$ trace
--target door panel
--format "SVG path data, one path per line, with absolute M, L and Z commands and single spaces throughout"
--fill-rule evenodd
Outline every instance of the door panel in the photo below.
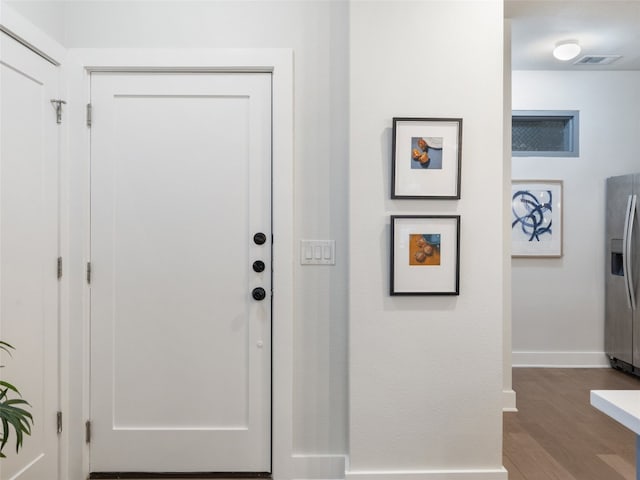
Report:
M 0 362 L 5 368 L 0 369 L 0 378 L 16 385 L 32 407 L 34 426 L 31 436 L 26 437 L 19 455 L 15 453 L 13 432 L 4 452 L 8 458 L 0 460 L 0 478 L 10 480 L 58 479 L 58 444 L 56 418 L 59 402 L 58 333 L 58 286 L 56 262 L 58 254 L 58 128 L 51 100 L 57 98 L 58 69 L 12 39 L 0 33 L 0 103 L 1 107 L 0 158 L 0 338 L 16 347 L 12 357 L 3 356 Z
M 258 246 L 252 238 L 259 231 L 271 239 L 271 175 L 270 74 L 126 74 L 94 73 L 91 80 L 93 115 L 91 138 L 91 415 L 92 419 L 91 471 L 270 471 L 270 376 L 271 296 L 259 301 L 252 299 L 252 289 L 259 287 L 270 293 L 271 241 Z M 250 266 L 259 259 L 269 267 L 263 272 L 255 272 Z

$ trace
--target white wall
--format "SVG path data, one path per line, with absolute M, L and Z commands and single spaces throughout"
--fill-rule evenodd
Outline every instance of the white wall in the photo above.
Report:
M 402 478 L 405 474 L 427 479 L 506 479 L 501 457 L 503 273 L 503 21 L 502 0 L 485 1 L 359 1 L 351 3 L 350 40 L 350 229 L 350 467 L 348 478 Z M 462 199 L 445 201 L 423 200 L 390 200 L 391 130 L 393 116 L 438 117 L 463 117 Z M 459 297 L 389 297 L 389 218 L 391 214 L 461 214 L 461 276 Z
M 509 227 L 511 219 L 511 187 L 509 181 L 504 181 L 503 186 L 503 219 L 504 225 L 503 240 L 505 248 L 503 250 L 503 364 L 503 411 L 516 411 L 516 395 L 512 387 L 512 309 L 511 250 L 510 246 L 511 240 L 511 232 Z M 508 18 L 504 20 L 504 44 L 503 97 L 504 101 L 503 108 L 503 179 L 511 179 L 511 104 L 512 100 L 511 87 L 511 22 Z
M 140 2 L 69 2 L 66 6 L 66 47 L 171 47 L 236 48 L 285 47 L 294 49 L 295 73 L 295 239 L 336 239 L 337 263 L 334 267 L 296 266 L 294 382 L 294 447 L 297 453 L 329 454 L 346 452 L 347 399 L 346 366 L 347 301 L 346 296 L 347 264 L 347 184 L 347 49 L 347 7 L 345 2 L 304 1 L 234 2 L 144 1 Z
M 19 14 L 26 18 L 36 27 L 60 44 L 64 44 L 65 31 L 64 30 L 64 10 L 61 6 L 60 2 L 52 1 L 16 0 L 0 0 L 0 3 L 8 5 Z
M 294 453 L 302 455 L 346 454 L 347 444 L 347 246 L 347 190 L 348 52 L 347 45 L 348 11 L 346 1 L 213 1 L 65 2 L 65 46 L 69 48 L 137 47 L 162 48 L 293 48 L 295 64 L 295 239 L 336 239 L 336 266 L 299 266 L 295 268 L 294 409 Z
M 62 2 L 65 47 L 293 47 L 295 58 L 295 238 L 336 238 L 338 264 L 334 267 L 296 267 L 294 375 L 294 449 L 301 455 L 351 454 L 350 476 L 372 476 L 396 470 L 431 479 L 446 478 L 488 480 L 507 478 L 501 466 L 502 347 L 504 272 L 502 221 L 504 171 L 502 157 L 503 92 L 502 49 L 503 14 L 501 0 L 434 1 L 218 1 Z M 461 201 L 390 201 L 389 196 L 391 117 L 403 115 L 464 118 Z M 388 218 L 395 213 L 462 215 L 461 293 L 460 297 L 389 298 L 388 294 Z M 347 319 L 350 323 L 350 359 L 347 365 Z M 473 31 L 473 50 L 466 43 Z
M 580 156 L 576 158 L 533 158 L 514 157 L 512 164 L 513 179 L 559 179 L 564 181 L 563 207 L 563 257 L 559 259 L 513 259 L 513 361 L 515 365 L 606 365 L 604 350 L 604 249 L 605 179 L 610 176 L 640 171 L 638 158 L 640 122 L 640 72 L 595 72 L 515 71 L 513 75 L 513 109 L 580 110 Z

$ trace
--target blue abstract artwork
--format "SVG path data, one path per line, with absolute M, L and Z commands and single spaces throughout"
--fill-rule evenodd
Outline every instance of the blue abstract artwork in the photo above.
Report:
M 516 190 L 512 196 L 512 211 L 513 215 L 512 224 L 512 230 L 515 237 L 519 237 L 519 241 L 538 242 L 551 241 L 553 234 L 553 194 L 551 190 Z
M 562 257 L 562 226 L 563 222 L 562 203 L 562 192 L 563 184 L 561 180 L 513 180 L 511 192 L 511 253 L 513 257 Z

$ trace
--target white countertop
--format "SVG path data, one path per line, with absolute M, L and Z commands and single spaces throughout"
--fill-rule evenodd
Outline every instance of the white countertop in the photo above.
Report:
M 600 410 L 640 436 L 640 390 L 592 390 L 590 396 L 591 405 Z

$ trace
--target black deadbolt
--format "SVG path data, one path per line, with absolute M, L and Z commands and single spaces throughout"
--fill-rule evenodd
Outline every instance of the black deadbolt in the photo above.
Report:
M 256 272 L 263 272 L 265 269 L 265 264 L 263 261 L 259 260 L 258 260 L 254 262 L 253 263 L 253 270 Z
M 259 232 L 254 235 L 253 239 L 256 245 L 261 245 L 265 243 L 267 239 L 265 234 L 261 232 Z
M 258 287 L 253 289 L 252 293 L 252 297 L 256 300 L 261 301 L 265 299 L 266 295 L 266 293 L 264 289 L 260 287 Z

